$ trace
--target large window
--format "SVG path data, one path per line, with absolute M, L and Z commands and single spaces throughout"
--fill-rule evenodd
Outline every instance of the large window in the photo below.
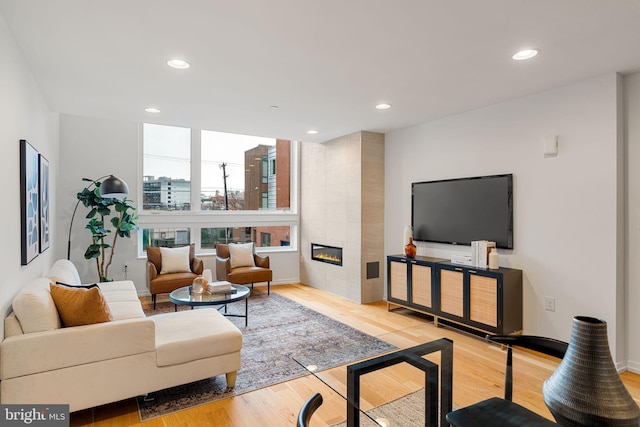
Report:
M 291 175 L 298 169 L 292 166 L 293 152 L 297 152 L 297 144 L 284 140 L 149 124 L 143 124 L 143 167 L 142 180 L 143 198 L 139 212 L 140 238 L 140 255 L 144 254 L 147 246 L 167 246 L 194 243 L 199 252 L 213 252 L 217 242 L 254 242 L 258 248 L 290 247 L 296 243 L 292 235 L 298 224 L 298 216 L 292 209 L 291 188 L 297 178 Z
M 290 167 L 285 167 L 280 175 L 275 175 L 275 163 L 279 160 L 288 164 L 290 160 L 291 141 L 210 131 L 201 131 L 201 210 L 290 210 Z M 263 200 L 263 195 L 270 191 L 274 192 L 274 198 L 268 203 Z M 271 161 L 272 167 L 268 168 Z
M 190 210 L 191 202 L 191 154 L 191 129 L 150 124 L 144 124 L 143 130 L 144 138 L 143 173 L 143 197 L 142 210 Z

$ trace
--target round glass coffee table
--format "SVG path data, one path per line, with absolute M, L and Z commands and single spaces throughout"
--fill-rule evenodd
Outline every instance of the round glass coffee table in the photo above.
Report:
M 170 293 L 170 300 L 175 306 L 175 311 L 177 311 L 177 306 L 182 305 L 191 306 L 191 308 L 199 306 L 214 306 L 219 305 L 224 307 L 223 315 L 231 317 L 241 317 L 245 318 L 245 326 L 248 326 L 248 298 L 250 294 L 250 290 L 247 286 L 231 284 L 231 291 L 220 293 L 206 293 L 208 292 L 198 293 L 192 293 L 192 286 L 188 286 L 177 289 Z M 227 313 L 227 304 L 245 299 L 245 315 L 237 314 Z M 217 310 L 222 310 L 222 307 Z

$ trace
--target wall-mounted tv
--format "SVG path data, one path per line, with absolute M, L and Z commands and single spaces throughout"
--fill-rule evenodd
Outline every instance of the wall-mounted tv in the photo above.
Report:
M 412 183 L 412 217 L 413 239 L 417 241 L 435 242 L 459 245 L 470 245 L 472 241 L 479 240 L 495 241 L 498 248 L 513 249 L 513 179 L 512 174 L 497 175 Z

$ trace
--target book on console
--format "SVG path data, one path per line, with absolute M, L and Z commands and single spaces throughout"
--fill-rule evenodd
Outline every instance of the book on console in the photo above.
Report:
M 483 240 L 478 242 L 478 257 L 476 266 L 480 268 L 488 268 L 488 257 L 491 249 L 496 247 L 496 243 L 492 241 Z

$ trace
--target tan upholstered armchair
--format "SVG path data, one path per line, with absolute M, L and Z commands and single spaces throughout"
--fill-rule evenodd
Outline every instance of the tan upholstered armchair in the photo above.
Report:
M 253 289 L 253 283 L 262 282 L 267 282 L 268 286 L 268 294 L 270 294 L 270 282 L 272 279 L 272 270 L 270 269 L 269 256 L 263 257 L 255 254 L 255 246 L 252 244 L 224 244 L 218 243 L 216 246 L 216 280 L 225 280 L 235 284 L 251 285 Z M 249 252 L 244 254 L 242 253 L 246 248 Z
M 179 264 L 177 267 L 167 268 L 169 266 L 165 264 L 165 270 L 169 272 L 163 272 L 163 266 L 161 252 L 161 248 L 149 246 L 147 248 L 146 279 L 146 284 L 152 296 L 153 305 L 154 311 L 156 307 L 156 294 L 169 293 L 178 288 L 191 285 L 194 278 L 202 274 L 204 266 L 202 260 L 194 256 L 195 244 L 190 244 L 188 252 L 188 262 L 185 258 L 182 268 Z M 170 248 L 174 250 L 179 248 Z

